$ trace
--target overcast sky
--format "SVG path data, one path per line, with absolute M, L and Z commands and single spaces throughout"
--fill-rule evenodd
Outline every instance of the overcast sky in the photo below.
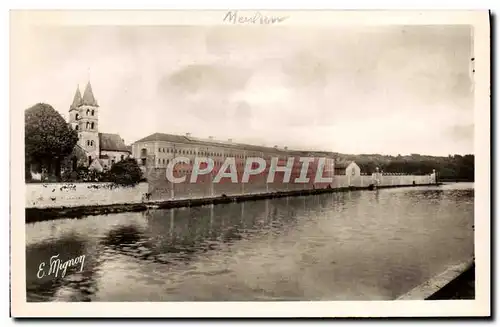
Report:
M 119 133 L 128 144 L 155 132 L 182 134 L 189 132 L 198 137 L 232 138 L 237 141 L 348 153 L 364 153 L 401 154 L 416 153 L 438 155 L 473 153 L 474 113 L 470 63 L 472 42 L 470 29 L 466 26 L 333 27 L 179 26 L 143 27 L 125 27 L 97 26 L 36 28 L 24 41 L 26 51 L 19 55 L 24 68 L 22 103 L 25 109 L 40 101 L 50 104 L 66 118 L 78 83 L 82 92 L 89 76 L 99 106 L 100 132 Z

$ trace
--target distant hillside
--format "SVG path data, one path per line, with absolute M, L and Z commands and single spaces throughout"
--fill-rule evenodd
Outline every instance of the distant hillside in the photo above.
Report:
M 383 172 L 394 173 L 421 174 L 430 174 L 434 168 L 441 179 L 474 181 L 474 155 L 457 155 L 442 157 L 413 154 L 405 156 L 391 156 L 376 154 L 367 154 L 353 155 L 336 153 L 337 157 L 341 160 L 353 160 L 360 166 L 362 173 L 372 174 L 378 166 Z

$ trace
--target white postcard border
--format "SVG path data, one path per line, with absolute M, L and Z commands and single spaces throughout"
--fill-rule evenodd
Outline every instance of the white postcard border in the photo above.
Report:
M 474 48 L 476 69 L 475 80 L 475 246 L 476 272 L 476 300 L 434 301 L 350 301 L 292 302 L 127 302 L 113 303 L 109 302 L 89 303 L 26 303 L 25 271 L 24 166 L 24 110 L 11 101 L 11 251 L 12 316 L 17 317 L 79 317 L 83 316 L 116 317 L 363 317 L 454 316 L 482 316 L 490 314 L 490 122 L 490 39 L 489 15 L 487 11 L 286 11 L 260 11 L 280 15 L 289 15 L 282 25 L 377 25 L 402 24 L 406 25 L 457 24 L 469 24 L 474 26 Z M 15 51 L 27 26 L 40 24 L 75 25 L 165 25 L 169 24 L 204 25 L 225 24 L 222 20 L 225 11 L 102 11 L 37 11 L 11 12 L 11 24 L 10 83 L 15 86 L 16 74 L 21 67 L 16 66 Z M 15 92 L 23 91 L 10 88 L 10 96 Z

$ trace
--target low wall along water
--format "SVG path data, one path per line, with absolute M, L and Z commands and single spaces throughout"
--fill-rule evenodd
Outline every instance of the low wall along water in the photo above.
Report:
M 139 203 L 143 202 L 144 195 L 148 192 L 148 183 L 141 183 L 133 187 L 117 187 L 110 183 L 37 183 L 33 184 L 26 184 L 26 208 L 49 208 L 62 207 L 93 206 L 131 203 Z
M 318 189 L 330 188 L 335 189 L 353 187 L 368 187 L 372 185 L 383 186 L 428 185 L 436 182 L 434 175 L 415 176 L 409 175 L 384 175 L 379 173 L 371 175 L 353 176 L 335 175 L 332 183 L 283 183 L 279 182 L 267 183 L 265 179 L 259 176 L 249 183 L 233 183 L 229 180 L 218 183 L 212 183 L 209 177 L 199 180 L 196 184 L 187 182 L 178 184 L 173 184 L 166 179 L 164 169 L 158 169 L 148 175 L 148 182 L 139 184 L 134 187 L 118 187 L 109 183 L 66 183 L 26 184 L 26 208 L 46 208 L 96 206 L 123 204 L 138 204 L 153 201 L 181 200 L 185 199 L 243 195 Z
M 213 197 L 225 195 L 229 196 L 247 194 L 257 194 L 264 193 L 283 192 L 295 190 L 304 190 L 321 189 L 329 187 L 335 189 L 339 188 L 358 187 L 369 187 L 370 185 L 385 186 L 412 185 L 421 185 L 432 184 L 436 182 L 435 174 L 425 175 L 388 175 L 377 173 L 370 175 L 353 176 L 339 175 L 334 175 L 332 183 L 283 183 L 279 182 L 267 183 L 264 176 L 257 176 L 248 183 L 231 183 L 230 180 L 222 179 L 220 183 L 211 183 L 209 176 L 203 176 L 195 185 L 189 182 L 174 184 L 168 181 L 165 174 L 165 169 L 156 169 L 148 173 L 149 191 L 152 200 L 164 200 L 173 199 L 178 200 L 191 198 L 208 197 Z

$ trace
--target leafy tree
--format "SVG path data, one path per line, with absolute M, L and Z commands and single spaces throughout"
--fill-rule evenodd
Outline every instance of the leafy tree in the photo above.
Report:
M 107 174 L 106 179 L 116 184 L 123 186 L 134 186 L 138 183 L 143 180 L 142 172 L 135 159 L 131 158 L 128 158 L 113 164 L 111 168 Z
M 56 176 L 60 178 L 60 170 L 61 162 L 65 157 L 71 153 L 78 140 L 78 135 L 66 122 L 62 116 L 50 105 L 42 103 L 38 103 L 25 111 L 25 157 L 27 163 L 37 163 L 46 169 L 50 175 L 54 170 Z

